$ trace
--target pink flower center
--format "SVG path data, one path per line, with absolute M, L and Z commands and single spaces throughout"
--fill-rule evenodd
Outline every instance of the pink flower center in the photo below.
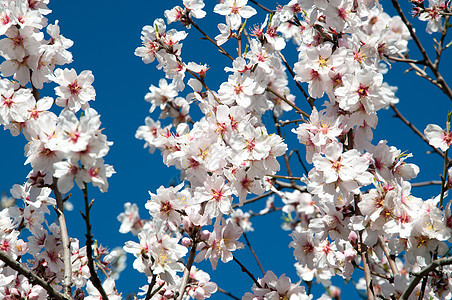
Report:
M 81 91 L 82 88 L 78 83 L 76 79 L 75 81 L 71 83 L 67 86 L 70 92 L 73 96 L 78 96 Z

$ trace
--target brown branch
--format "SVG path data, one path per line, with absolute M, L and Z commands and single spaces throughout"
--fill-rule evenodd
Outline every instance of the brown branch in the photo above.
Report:
M 442 152 L 438 149 L 430 145 L 428 139 L 409 121 L 404 117 L 396 107 L 394 104 L 390 104 L 390 106 L 396 114 L 397 117 L 404 123 L 416 134 L 425 142 L 437 153 L 442 157 L 444 158 L 444 153 Z
M 295 83 L 301 92 L 308 102 L 312 109 L 313 107 L 314 109 L 314 103 L 315 99 L 310 96 L 309 95 L 303 88 L 298 80 L 295 79 L 296 74 L 295 74 L 293 70 L 286 60 L 282 53 L 280 52 L 278 52 L 278 53 L 284 64 L 288 70 L 292 77 Z
M 63 295 L 68 298 L 72 297 L 71 296 L 72 276 L 71 252 L 70 245 L 70 241 L 69 237 L 64 213 L 64 202 L 61 194 L 57 186 L 58 179 L 54 177 L 51 187 L 54 193 L 57 205 L 56 210 L 58 220 L 59 224 L 61 237 L 63 246 L 63 261 L 64 267 L 63 290 Z
M 399 271 L 397 266 L 393 258 L 390 254 L 388 247 L 387 248 L 386 243 L 382 236 L 378 236 L 378 242 L 384 253 L 388 261 L 390 267 L 392 271 L 393 277 L 394 277 L 399 274 Z
M 430 181 L 414 183 L 411 184 L 412 187 L 419 187 L 431 185 L 440 185 L 441 183 L 441 181 L 436 181 L 432 180 Z
M 363 267 L 365 278 L 366 284 L 366 288 L 368 299 L 369 300 L 374 300 L 375 296 L 373 290 L 373 286 L 371 274 L 371 270 L 369 265 L 368 256 L 368 250 L 367 246 L 363 241 L 362 235 L 363 233 L 362 231 L 359 233 L 360 237 L 360 248 L 361 256 Z
M 246 273 L 253 281 L 256 285 L 258 288 L 262 288 L 261 286 L 252 273 L 241 263 L 237 259 L 234 255 L 233 257 L 233 259 L 241 268 L 242 272 Z
M 216 41 L 215 41 L 211 38 L 198 26 L 196 22 L 195 22 L 191 19 L 189 19 L 190 24 L 198 30 L 206 39 L 212 43 L 218 48 L 220 53 L 226 56 L 233 61 L 234 61 L 234 58 L 225 50 L 220 46 L 218 45 Z
M 415 60 L 407 58 L 401 57 L 397 57 L 386 55 L 385 56 L 386 58 L 390 60 L 392 60 L 398 62 L 403 62 L 407 63 L 412 64 L 426 65 L 425 61 L 423 60 Z
M 436 78 L 436 80 L 440 86 L 440 88 L 444 93 L 452 102 L 452 91 L 449 87 L 440 73 L 437 66 L 433 64 L 428 55 L 425 49 L 417 36 L 413 27 L 404 14 L 397 0 L 391 0 L 394 7 L 404 23 L 407 27 L 410 33 L 410 35 L 415 43 L 421 54 L 424 59 L 426 66 L 432 71 Z
M 91 233 L 91 229 L 92 225 L 90 223 L 90 210 L 92 206 L 93 202 L 92 200 L 89 204 L 88 195 L 86 184 L 83 190 L 85 209 L 85 214 L 82 213 L 82 216 L 85 221 L 86 229 L 86 235 L 85 233 L 86 240 L 85 244 L 86 246 L 88 265 L 90 272 L 91 277 L 90 279 L 93 284 L 99 292 L 103 299 L 108 300 L 108 297 L 104 289 L 95 269 L 94 264 L 92 247 L 93 243 L 93 234 Z
M 32 285 L 38 285 L 45 289 L 50 296 L 55 299 L 60 300 L 69 300 L 70 298 L 62 294 L 55 290 L 52 286 L 37 275 L 10 257 L 6 252 L 0 251 L 0 259 L 9 267 L 18 272 L 22 275 L 25 276 Z
M 400 299 L 405 300 L 407 300 L 414 289 L 418 284 L 423 277 L 428 275 L 429 273 L 435 269 L 440 266 L 448 265 L 452 264 L 452 257 L 443 257 L 434 261 L 424 268 L 419 272 L 413 274 L 411 275 L 415 277 L 414 278 L 410 283 L 407 288 L 402 295 Z
M 259 200 L 267 197 L 275 193 L 272 191 L 269 192 L 265 193 L 259 196 L 253 198 L 244 202 L 243 205 L 244 205 L 247 204 L 252 203 Z M 233 207 L 234 209 L 239 207 L 241 206 L 243 206 L 239 204 L 235 204 Z
M 269 87 L 267 87 L 266 90 L 270 92 L 289 105 L 296 110 L 296 112 L 308 118 L 310 118 L 310 115 L 309 115 L 303 111 L 294 104 L 284 97 Z
M 218 291 L 236 300 L 241 300 L 241 299 L 235 296 L 229 292 L 228 292 L 224 290 L 219 287 L 218 286 Z
M 265 276 L 265 272 L 262 266 L 260 261 L 257 256 L 249 241 L 245 232 L 243 232 L 243 235 L 248 246 L 256 261 L 263 275 Z
M 274 14 L 275 12 L 264 6 L 257 2 L 258 1 L 253 0 L 249 0 L 249 1 L 262 9 L 271 14 Z
M 265 176 L 281 179 L 297 180 L 301 180 L 303 178 L 301 177 L 286 176 L 282 175 L 267 175 Z
M 177 298 L 177 300 L 181 300 L 183 298 L 188 281 L 190 273 L 191 268 L 193 264 L 196 253 L 197 244 L 198 242 L 196 237 L 198 232 L 196 229 L 193 234 L 192 240 L 193 242 L 186 265 L 185 266 L 184 272 L 179 290 L 179 294 Z

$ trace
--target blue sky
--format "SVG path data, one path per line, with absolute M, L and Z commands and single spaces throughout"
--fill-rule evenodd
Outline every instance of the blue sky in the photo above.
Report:
M 91 187 L 90 197 L 96 198 L 92 212 L 94 236 L 105 246 L 111 249 L 123 245 L 125 241 L 135 239 L 130 235 L 123 235 L 118 232 L 119 224 L 115 217 L 123 210 L 123 202 L 134 202 L 139 205 L 143 219 L 149 217 L 143 205 L 149 198 L 148 190 L 154 192 L 161 185 L 168 186 L 172 180 L 178 180 L 177 170 L 165 167 L 158 152 L 151 156 L 143 146 L 143 142 L 134 138 L 136 129 L 143 124 L 150 106 L 143 100 L 150 84 L 156 85 L 163 74 L 155 68 L 155 63 L 146 65 L 133 54 L 136 47 L 141 45 L 140 35 L 143 25 L 151 25 L 156 18 L 163 17 L 164 10 L 176 5 L 181 5 L 181 1 L 143 1 L 131 0 L 127 2 L 77 0 L 77 2 L 67 1 L 51 1 L 49 8 L 54 11 L 48 16 L 51 22 L 56 19 L 60 20 L 61 34 L 74 41 L 74 46 L 69 49 L 74 55 L 74 63 L 62 67 L 75 68 L 79 74 L 82 70 L 92 70 L 95 77 L 96 100 L 92 105 L 101 115 L 103 131 L 114 144 L 106 158 L 107 163 L 112 164 L 117 172 L 109 181 L 110 185 L 108 193 L 101 194 Z M 422 132 L 429 122 L 444 126 L 447 114 L 452 108 L 450 101 L 426 81 L 417 77 L 411 72 L 404 75 L 405 65 L 393 64 L 385 80 L 391 85 L 398 86 L 399 108 Z M 291 240 L 287 232 L 280 229 L 281 214 L 274 213 L 268 216 L 252 219 L 256 231 L 248 235 L 265 269 L 271 269 L 279 276 L 285 273 L 294 281 L 298 279 L 293 267 L 294 259 L 288 245 Z M 414 155 L 410 162 L 415 162 L 421 167 L 421 174 L 413 182 L 429 180 L 439 180 L 439 175 L 442 171 L 442 162 L 438 155 L 425 153 L 431 149 L 418 138 L 388 110 L 379 113 L 379 126 L 374 133 L 374 143 L 381 139 L 387 139 L 389 144 Z M 0 191 L 8 191 L 16 183 L 22 184 L 31 167 L 23 166 L 25 138 L 21 137 L 12 138 L 7 131 L 0 131 L 0 159 L 2 166 L 0 173 Z M 208 73 L 208 84 L 216 90 L 220 83 L 227 78 L 222 68 L 231 62 L 216 51 L 208 42 L 199 39 L 199 34 L 192 29 L 183 46 L 184 60 L 199 63 L 207 63 L 211 68 Z M 240 297 L 251 288 L 253 282 L 232 262 L 225 265 L 220 263 L 212 278 L 220 287 Z M 128 268 L 116 284 L 124 296 L 146 284 L 145 277 L 132 269 L 133 256 L 128 256 Z M 70 199 L 76 208 L 68 216 L 71 236 L 77 237 L 84 243 L 84 225 L 79 213 L 83 208 L 81 194 L 75 191 Z M 209 3 L 206 10 L 212 19 L 198 21 L 200 25 L 212 37 L 218 34 L 215 23 L 224 22 L 224 17 L 211 12 L 216 1 L 204 1 Z M 246 248 L 235 254 L 259 277 L 260 271 Z M 421 197 L 428 198 L 439 193 L 439 187 L 414 189 L 414 194 Z M 290 128 L 284 128 L 290 148 L 303 149 L 291 135 Z M 308 107 L 302 95 L 297 94 L 297 105 L 309 112 Z M 446 69 L 450 63 L 446 54 L 443 69 L 445 79 L 450 79 L 450 71 Z M 294 63 L 296 58 L 293 50 L 284 50 L 289 62 Z M 263 14 L 248 21 L 249 26 L 263 21 Z M 411 57 L 420 57 L 411 42 Z M 53 96 L 53 86 L 40 94 Z M 274 2 L 267 0 L 259 2 L 271 8 Z M 201 264 L 202 269 L 210 273 L 210 264 Z M 349 284 L 347 295 L 357 295 Z M 257 210 L 265 205 L 263 201 L 252 209 Z M 424 38 L 424 25 L 417 30 Z M 227 299 L 219 292 L 214 299 Z M 295 171 L 297 177 L 302 175 L 301 168 Z M 176 28 L 181 30 L 181 25 L 170 24 Z M 298 92 L 292 87 L 293 94 Z

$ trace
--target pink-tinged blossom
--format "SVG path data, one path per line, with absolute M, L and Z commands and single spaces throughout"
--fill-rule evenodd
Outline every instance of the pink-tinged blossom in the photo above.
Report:
M 87 70 L 82 72 L 78 75 L 74 69 L 59 69 L 55 70 L 54 75 L 50 78 L 56 83 L 60 85 L 54 89 L 58 97 L 55 102 L 59 106 L 64 107 L 74 112 L 76 112 L 81 109 L 85 110 L 90 107 L 88 102 L 95 99 L 96 93 L 92 85 L 94 78 L 91 71 Z
M 244 248 L 244 245 L 237 241 L 243 233 L 243 229 L 240 227 L 233 224 L 231 220 L 225 222 L 223 218 L 218 218 L 214 226 L 214 231 L 209 236 L 208 241 L 202 243 L 197 246 L 200 251 L 195 258 L 195 262 L 199 262 L 204 259 L 209 259 L 212 265 L 212 268 L 215 270 L 219 259 L 225 263 L 233 259 L 232 251 Z
M 246 5 L 248 1 L 246 0 L 226 0 L 222 3 L 217 4 L 214 8 L 214 12 L 218 14 L 223 15 L 230 21 L 232 31 L 233 30 L 238 30 L 242 22 L 241 19 L 242 18 L 248 19 L 257 13 L 255 9 L 250 6 Z
M 35 103 L 34 97 L 29 89 L 25 88 L 21 88 L 16 90 L 18 88 L 14 83 L 7 79 L 2 79 L 4 80 L 0 80 L 0 124 L 7 124 L 10 122 L 25 122 L 28 118 L 28 111 L 31 110 Z
M 141 219 L 139 215 L 139 210 L 137 205 L 129 202 L 124 204 L 124 211 L 118 215 L 117 219 L 121 224 L 121 228 L 120 226 L 119 232 L 124 234 L 130 232 L 134 235 L 136 235 L 142 230 L 144 223 Z
M 424 131 L 424 133 L 429 142 L 429 144 L 436 148 L 438 148 L 444 151 L 448 150 L 449 148 L 452 143 L 452 133 L 450 130 L 450 124 L 444 131 L 442 128 L 437 125 L 433 124 L 429 124 Z
M 181 183 L 179 186 L 166 188 L 162 186 L 157 189 L 157 194 L 149 193 L 151 198 L 145 205 L 151 215 L 154 219 L 158 219 L 163 221 L 171 228 L 175 228 L 180 225 L 182 220 L 180 210 L 184 209 L 185 206 L 183 194 L 178 191 L 183 187 L 184 183 Z
M 242 300 L 267 299 L 280 299 L 303 300 L 308 300 L 312 298 L 311 296 L 307 295 L 304 287 L 297 284 L 292 284 L 290 278 L 284 274 L 278 278 L 272 271 L 267 271 L 267 272 L 262 279 L 258 279 L 259 286 L 255 283 L 253 284 L 252 288 L 253 293 L 247 292 L 242 298 Z
M 114 279 L 110 277 L 103 282 L 102 286 L 109 299 L 114 300 L 121 300 L 122 298 L 116 291 Z M 93 285 L 91 281 L 88 281 L 86 288 L 88 295 L 83 299 L 88 300 L 97 300 L 102 299 L 102 297 L 99 292 L 97 288 Z

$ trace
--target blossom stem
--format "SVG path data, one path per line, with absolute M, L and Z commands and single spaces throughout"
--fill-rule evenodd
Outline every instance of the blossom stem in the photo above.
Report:
M 83 190 L 85 209 L 85 214 L 82 214 L 83 219 L 85 220 L 86 228 L 86 242 L 85 242 L 87 254 L 88 264 L 91 276 L 90 279 L 93 284 L 99 292 L 103 299 L 108 300 L 108 297 L 104 289 L 100 280 L 94 267 L 93 253 L 92 248 L 93 240 L 93 236 L 91 232 L 90 215 L 90 210 L 92 206 L 93 202 L 92 200 L 89 204 L 87 187 L 86 184 Z
M 184 272 L 179 290 L 179 294 L 177 298 L 177 300 L 179 300 L 183 299 L 183 298 L 188 281 L 190 273 L 191 268 L 193 264 L 196 253 L 197 244 L 198 242 L 196 238 L 198 231 L 199 230 L 195 230 L 193 234 L 193 244 L 190 250 L 189 256 L 187 262 L 185 266 Z
M 261 264 L 261 263 L 256 254 L 250 243 L 248 238 L 245 232 L 243 232 L 243 235 L 249 248 L 255 259 L 263 275 L 265 276 L 265 272 Z
M 44 288 L 51 297 L 58 300 L 68 300 L 69 298 L 55 290 L 52 286 L 37 275 L 23 266 L 23 265 L 10 257 L 6 252 L 0 251 L 0 260 L 4 262 L 7 266 L 18 272 L 27 278 L 31 284 L 36 284 Z
M 70 241 L 69 237 L 64 213 L 64 202 L 61 194 L 57 186 L 58 179 L 54 177 L 51 187 L 54 193 L 57 205 L 56 210 L 57 215 L 60 229 L 62 242 L 63 246 L 63 255 L 64 271 L 63 290 L 64 297 L 71 298 L 72 274 L 71 254 L 70 245 Z
M 235 256 L 233 256 L 233 260 L 241 267 L 242 272 L 244 272 L 251 278 L 258 288 L 262 288 L 261 286 L 252 273 L 241 263 L 239 262 Z
M 440 199 L 438 205 L 439 209 L 442 209 L 443 207 L 443 201 L 446 190 L 447 183 L 448 167 L 449 163 L 448 154 L 449 149 L 448 148 L 445 152 L 444 157 L 444 169 L 443 174 L 441 180 L 441 188 Z

